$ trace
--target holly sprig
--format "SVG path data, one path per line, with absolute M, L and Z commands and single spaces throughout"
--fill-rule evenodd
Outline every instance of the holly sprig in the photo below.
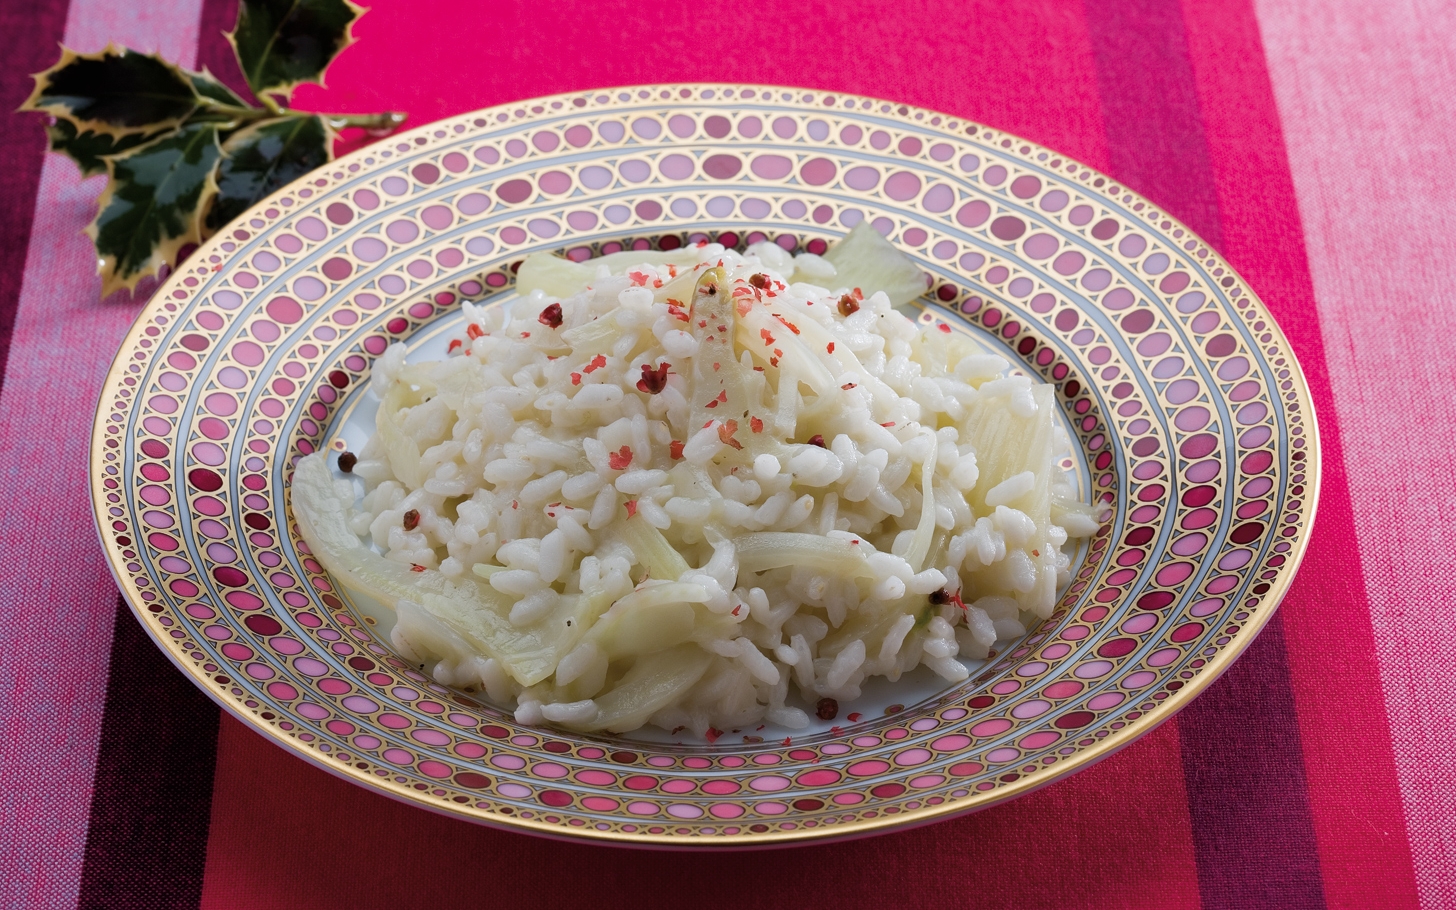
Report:
M 58 63 L 34 76 L 35 90 L 19 110 L 49 114 L 49 148 L 74 160 L 85 177 L 105 173 L 109 179 L 87 233 L 95 243 L 103 298 L 118 290 L 134 290 L 141 280 L 177 263 L 186 250 L 208 238 L 267 195 L 332 159 L 336 131 L 351 126 L 382 136 L 405 122 L 405 114 L 335 115 L 294 111 L 287 108 L 294 88 L 303 83 L 323 83 L 325 69 L 353 40 L 351 26 L 365 10 L 348 0 L 241 0 L 235 29 L 226 35 L 253 96 L 245 100 L 205 69 L 194 73 L 158 56 L 111 45 L 95 54 L 79 54 L 63 47 Z

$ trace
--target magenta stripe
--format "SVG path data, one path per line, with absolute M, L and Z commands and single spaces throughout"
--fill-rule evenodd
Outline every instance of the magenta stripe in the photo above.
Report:
M 108 685 L 78 904 L 81 910 L 195 910 L 200 900 L 207 845 L 220 708 L 172 665 L 143 630 L 123 598 L 118 598 Z
M 1277 615 L 1234 668 L 1179 714 L 1179 732 L 1202 900 L 1205 908 L 1323 908 L 1324 898 L 1306 785 L 1301 744 L 1280 619 Z M 1222 236 L 1217 195 L 1180 5 L 1156 0 L 1085 0 L 1097 68 L 1113 175 L 1178 217 L 1216 247 Z
M 17 114 L 12 113 L 29 95 L 34 84 L 30 76 L 53 63 L 64 31 L 68 0 L 50 0 L 44 2 L 0 5 L 0 35 L 5 36 L 6 50 L 0 57 L 0 107 L 9 114 L 5 129 L 0 132 L 0 238 L 5 239 L 0 245 L 0 384 L 9 353 L 31 232 L 37 192 L 46 145 L 44 119 L 35 113 Z

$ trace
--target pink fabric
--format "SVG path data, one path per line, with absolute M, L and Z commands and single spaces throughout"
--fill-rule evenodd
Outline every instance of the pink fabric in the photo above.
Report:
M 1328 904 L 1333 907 L 1404 906 L 1415 902 L 1399 795 L 1390 785 L 1394 777 L 1390 734 L 1380 691 L 1370 619 L 1354 543 L 1353 516 L 1340 429 L 1343 417 L 1326 362 L 1324 339 L 1311 285 L 1278 114 L 1271 95 L 1256 23 L 1247 0 L 1225 0 L 1215 3 L 1184 3 L 1200 71 L 1200 91 L 1223 212 L 1225 254 L 1264 298 L 1301 358 L 1321 422 L 1325 485 L 1306 564 L 1281 610 L 1303 743 L 1310 806 Z
M 70 161 L 53 156 L 45 162 L 36 205 L 36 215 L 0 405 L 0 500 L 8 503 L 0 571 L 0 777 L 0 839 L 23 831 L 9 847 L 0 840 L 0 905 L 36 907 L 70 907 L 75 901 L 86 837 L 91 783 L 105 692 L 116 590 L 94 529 L 87 478 L 91 418 L 110 360 L 138 308 L 131 304 L 98 306 L 93 250 L 79 229 L 91 220 L 102 181 L 81 182 Z M 113 40 L 189 63 L 195 58 L 199 0 L 155 0 L 136 10 L 99 0 L 73 0 L 67 19 L 65 43 L 79 51 L 95 51 Z
M 1076 3 L 1024 0 L 1009 11 L 1003 3 L 932 0 L 858 0 L 854 3 L 805 5 L 781 0 L 756 0 L 719 16 L 662 0 L 598 0 L 589 4 L 510 2 L 463 4 L 446 0 L 389 0 L 377 3 L 353 28 L 359 42 L 331 66 L 327 90 L 305 85 L 295 96 L 299 106 L 307 109 L 353 111 L 408 110 L 413 125 L 490 105 L 583 88 L 666 81 L 732 81 L 828 88 L 883 97 L 965 115 L 1039 140 L 1095 168 L 1109 166 L 1093 60 L 1083 12 Z
M 976 815 L 911 831 L 841 844 L 769 851 L 692 855 L 556 843 L 431 815 L 356 787 L 295 759 L 226 715 L 220 733 L 216 789 L 202 908 L 209 910 L 390 907 L 429 910 L 456 905 L 550 910 L 565 907 L 635 910 L 703 905 L 755 910 L 799 907 L 876 908 L 904 906 L 1002 908 L 1124 907 L 1151 910 L 1199 907 L 1198 886 L 1178 765 L 1178 740 L 1172 725 L 1165 725 L 1118 754 L 1060 784 Z
M 1011 129 L 1106 169 L 1114 164 L 1100 120 L 1107 100 L 1100 96 L 1085 15 L 1066 5 L 1023 3 L 1010 15 L 995 4 L 918 5 L 897 13 L 875 5 L 820 11 L 810 21 L 772 4 L 757 5 L 756 15 L 720 21 L 712 39 L 687 24 L 672 23 L 652 4 L 598 6 L 589 18 L 570 6 L 541 10 L 512 7 L 474 13 L 418 2 L 407 7 L 381 6 L 359 24 L 359 49 L 336 64 L 330 90 L 301 93 L 300 102 L 319 109 L 367 110 L 394 104 L 435 117 L 488 103 L 587 85 L 673 80 L 740 79 L 831 87 L 904 99 Z M 1291 684 L 1299 705 L 1311 816 L 1329 905 L 1354 907 L 1380 896 L 1390 905 L 1414 905 L 1415 895 L 1363 588 L 1345 565 L 1353 529 L 1338 434 L 1327 434 L 1327 448 L 1334 451 L 1312 563 L 1286 607 Z M 1296 204 L 1252 9 L 1245 3 L 1187 4 L 1183 11 L 1214 178 L 1224 250 L 1264 294 L 1299 347 L 1313 380 L 1327 430 L 1339 426 L 1324 368 L 1322 338 L 1305 265 Z M 472 21 L 492 52 L 463 59 L 453 54 L 437 23 Z M 247 877 L 226 871 L 230 850 L 219 849 L 209 867 L 206 894 L 246 894 Z M 889 58 L 935 61 L 935 67 L 889 67 L 852 55 L 824 55 L 820 50 L 852 43 L 888 50 Z M 253 801 L 244 815 L 221 799 L 214 806 L 214 844 L 235 826 L 248 828 L 260 807 Z M 408 78 L 380 69 L 402 46 L 416 49 Z M 1342 784 L 1353 779 L 1364 783 L 1355 816 Z M 754 37 L 763 22 L 774 22 L 772 48 Z M 968 833 L 978 830 L 975 819 L 945 826 Z M 633 52 L 645 31 L 654 34 L 649 50 Z M 973 72 L 973 79 L 946 79 L 946 72 Z M 1331 654 L 1340 656 L 1342 673 L 1330 673 Z M 370 34 L 393 43 L 386 51 L 369 41 Z M 727 55 L 698 52 L 708 47 L 731 47 Z M 601 45 L 625 49 L 603 60 Z M 978 53 L 963 38 L 974 31 Z M 1239 837 L 1232 827 L 1217 836 Z
M 1076 848 L 1035 858 L 1036 899 L 1048 906 L 1087 906 L 1114 892 L 1147 906 L 1196 907 L 1198 888 L 1175 726 L 1165 727 L 1098 769 L 1001 809 L 927 829 L 848 845 L 744 858 L 665 858 L 570 847 L 564 871 L 550 859 L 563 848 L 426 818 L 283 757 L 224 717 L 203 907 L 286 907 L 299 896 L 262 881 L 263 869 L 277 870 L 277 881 L 310 881 L 307 903 L 347 908 L 380 893 L 400 907 L 478 894 L 506 876 L 513 899 L 534 907 L 576 903 L 598 893 L 607 906 L 639 906 L 650 890 L 696 894 L 748 906 L 781 905 L 750 876 L 738 883 L 736 870 L 771 863 L 770 882 L 793 903 L 833 900 L 844 906 L 879 906 L 887 899 L 883 876 L 912 862 L 921 870 L 909 885 L 932 900 L 973 892 L 984 906 L 1025 906 L 1029 895 L 1000 873 L 994 844 L 1015 843 L 1014 851 L 1031 857 L 1043 832 L 1058 829 Z M 1024 3 L 1026 16 L 1007 18 L 988 0 L 978 3 L 921 3 L 910 11 L 888 2 L 824 8 L 807 17 L 797 4 L 758 3 L 750 15 L 720 17 L 709 30 L 682 16 L 677 4 L 626 2 L 573 6 L 464 8 L 445 2 L 377 5 L 355 28 L 360 42 L 329 71 L 330 91 L 300 90 L 298 104 L 320 110 L 408 109 L 419 122 L 509 100 L 588 86 L 658 81 L 755 81 L 859 91 L 951 111 L 1034 137 L 1102 169 L 1110 164 L 1086 20 L 1077 8 L 1056 2 Z M 342 860 L 325 869 L 289 845 L 331 836 L 333 819 L 378 818 L 378 826 L 349 826 Z M 371 870 L 367 858 L 389 852 L 406 829 L 414 858 Z M 822 51 L 857 43 L 891 49 L 887 61 Z M 451 31 L 482 35 L 487 53 L 454 54 Z M 981 46 L 1004 48 L 995 66 L 980 66 Z M 678 889 L 648 887 L 674 867 Z M 395 65 L 406 46 L 414 63 L 406 77 Z M 592 875 L 617 866 L 620 870 L 605 889 Z M 264 835 L 271 823 L 291 833 L 282 839 Z M 424 861 L 427 855 L 448 862 L 448 874 Z M 930 866 L 955 870 L 936 881 Z M 911 60 L 937 61 L 934 67 L 908 65 Z M 974 81 L 946 75 L 972 71 Z M 602 46 L 627 50 L 604 56 Z
M 1456 597 L 1456 553 L 1439 539 L 1456 518 L 1449 495 L 1438 492 L 1456 444 L 1456 410 L 1448 393 L 1456 348 L 1456 295 L 1449 276 L 1456 251 L 1456 119 L 1448 96 L 1456 81 L 1456 57 L 1449 39 L 1456 27 L 1456 10 L 1449 3 L 1258 0 L 1257 5 L 1299 201 L 1351 488 L 1356 532 L 1416 869 L 1424 907 L 1456 907 L 1456 757 L 1451 748 L 1456 702 L 1450 683 L 1456 668 L 1456 627 L 1450 608 Z

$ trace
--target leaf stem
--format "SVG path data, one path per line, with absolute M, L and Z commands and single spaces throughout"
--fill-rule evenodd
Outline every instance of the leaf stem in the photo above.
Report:
M 213 122 L 221 124 L 220 129 L 227 132 L 242 124 L 285 117 L 321 117 L 332 130 L 339 130 L 350 127 L 360 127 L 375 136 L 385 135 L 401 126 L 407 120 L 407 114 L 402 112 L 384 112 L 372 114 L 326 114 L 280 108 L 276 103 L 269 108 L 241 108 L 213 103 L 193 118 L 193 122 Z
M 332 129 L 337 130 L 349 127 L 360 127 L 372 134 L 385 134 L 401 126 L 407 118 L 407 114 L 402 112 L 384 112 L 375 114 L 320 114 Z

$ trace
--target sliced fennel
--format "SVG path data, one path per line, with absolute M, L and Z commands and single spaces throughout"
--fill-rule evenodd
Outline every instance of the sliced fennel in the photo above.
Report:
M 315 555 L 329 572 L 348 587 L 373 595 L 392 608 L 402 599 L 414 601 L 460 637 L 473 644 L 479 652 L 497 660 L 517 682 L 528 686 L 550 677 L 558 663 L 584 633 L 583 622 L 564 623 L 575 605 L 566 597 L 553 614 L 526 629 L 513 628 L 508 618 L 512 602 L 487 586 L 470 581 L 453 582 L 437 570 L 415 571 L 412 567 L 384 558 L 365 545 L 347 526 L 351 502 L 338 493 L 323 453 L 300 458 L 289 490 L 294 513 L 304 537 L 313 545 Z
M 635 595 L 627 595 L 603 615 L 592 628 L 588 637 L 613 660 L 637 653 L 650 653 L 674 646 L 688 640 L 692 635 L 697 614 L 692 605 L 681 600 L 670 599 L 665 601 L 644 599 L 636 603 L 627 600 Z
M 691 427 L 702 427 L 710 420 L 734 419 L 747 408 L 747 398 L 733 341 L 738 318 L 724 270 L 719 267 L 705 270 L 698 278 L 694 289 L 691 312 L 692 332 L 699 345 L 692 364 L 693 388 Z
M 831 247 L 822 257 L 835 266 L 836 274 L 833 280 L 835 286 L 849 289 L 860 288 L 866 297 L 877 290 L 885 292 L 893 305 L 901 305 L 917 298 L 927 291 L 924 273 L 915 263 L 886 240 L 866 221 L 861 221 L 846 236 Z
M 561 337 L 563 341 L 572 346 L 573 350 L 583 355 L 605 353 L 610 351 L 623 332 L 623 328 L 617 313 L 610 313 L 596 320 L 561 332 Z
M 400 409 L 420 403 L 421 396 L 405 382 L 397 382 L 386 394 L 376 414 L 376 431 L 383 444 L 386 457 L 395 476 L 408 486 L 417 487 L 423 484 L 421 453 L 417 443 L 405 433 L 399 421 Z
M 743 348 L 749 351 L 759 360 L 781 370 L 784 362 L 792 362 L 797 379 L 806 382 L 818 396 L 826 396 L 834 386 L 834 380 L 816 353 L 808 349 L 787 326 L 762 307 L 755 307 L 739 320 L 736 339 Z
M 653 579 L 675 581 L 689 570 L 688 564 L 666 539 L 658 529 L 649 523 L 639 514 L 620 521 L 618 529 L 619 536 L 632 550 L 641 565 L 647 569 L 648 576 Z
M 1020 556 L 1010 557 L 984 569 L 965 573 L 964 580 L 974 590 L 1011 590 L 1019 604 L 1043 617 L 1049 615 L 1054 601 L 1056 571 L 1054 561 L 1060 543 L 1051 541 L 1053 472 L 1057 470 L 1053 456 L 1054 389 L 1048 385 L 1036 385 L 1030 390 L 1037 408 L 1029 417 L 1018 416 L 1012 409 L 981 398 L 972 407 L 967 421 L 982 467 L 982 476 L 968 498 L 976 514 L 994 515 L 997 509 L 986 502 L 986 493 L 1015 476 L 1030 473 L 1033 479 L 1027 491 L 1005 504 L 1023 513 L 1035 524 L 1031 539 L 1019 546 Z M 1019 585 L 1014 573 L 1017 563 L 1032 565 L 1036 579 L 1029 589 Z
M 935 502 L 933 482 L 938 448 L 932 446 L 927 457 L 922 466 L 922 501 L 921 514 L 910 546 L 904 557 L 916 572 L 926 567 L 926 558 L 930 552 L 935 530 Z
M 803 565 L 824 572 L 840 574 L 847 577 L 874 577 L 859 546 L 847 540 L 804 533 L 782 532 L 762 532 L 735 538 L 740 571 L 761 572 L 772 569 Z
M 564 298 L 580 291 L 594 281 L 600 269 L 606 267 L 608 274 L 620 274 L 627 269 L 646 264 L 690 267 L 697 263 L 698 253 L 690 247 L 668 252 L 640 251 L 627 251 L 603 256 L 586 263 L 578 263 L 550 253 L 536 253 L 525 258 L 516 274 L 516 290 L 524 297 L 534 290 L 540 290 L 548 296 Z
M 639 658 L 612 690 L 595 699 L 597 713 L 587 721 L 567 722 L 562 725 L 585 731 L 607 730 L 613 732 L 633 730 L 645 723 L 648 717 L 677 700 L 701 678 L 711 664 L 711 657 L 695 645 L 686 644 Z

